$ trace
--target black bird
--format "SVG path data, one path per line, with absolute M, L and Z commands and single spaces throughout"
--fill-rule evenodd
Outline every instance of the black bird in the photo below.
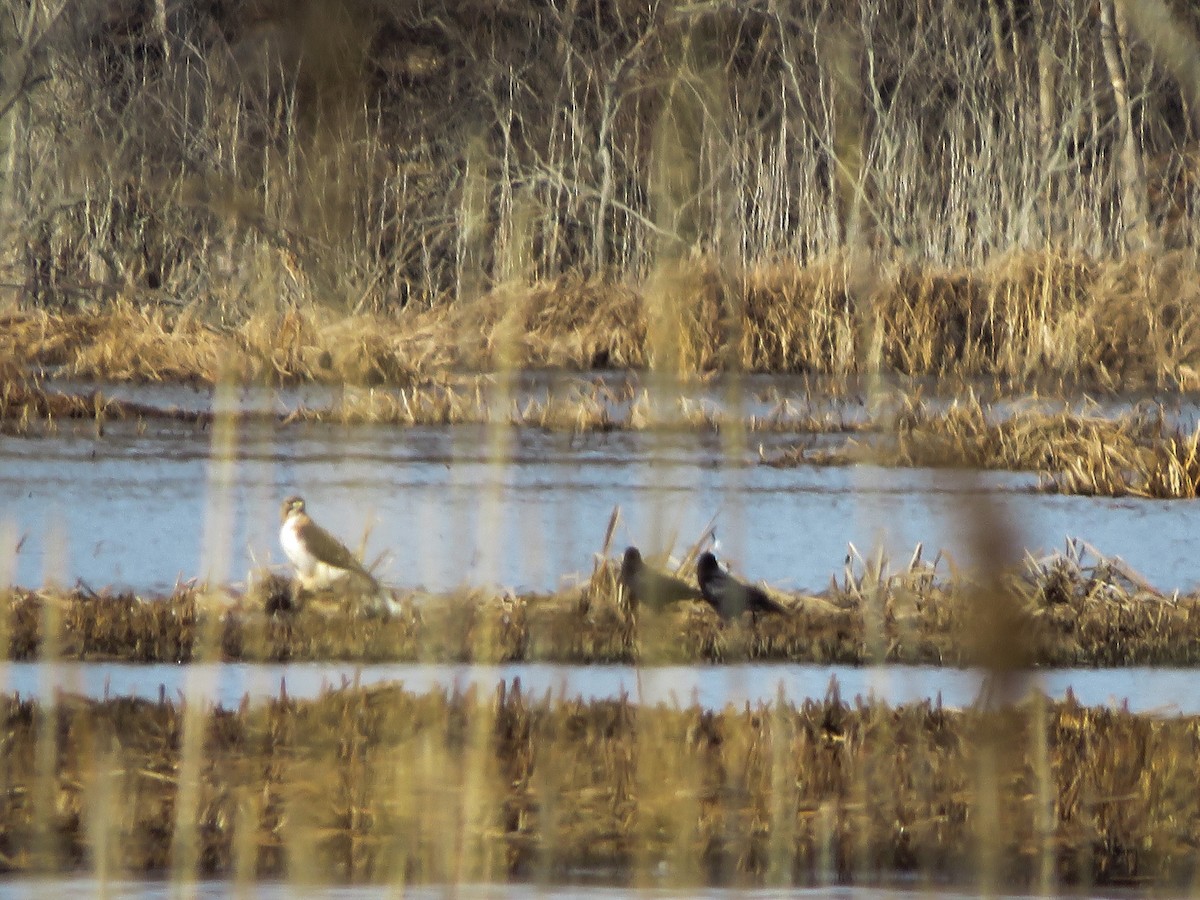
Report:
M 661 609 L 671 602 L 687 599 L 699 599 L 703 596 L 698 589 L 675 577 L 647 567 L 638 549 L 630 545 L 624 553 L 619 577 L 629 599 L 631 608 L 636 609 L 640 603 L 655 609 Z
M 697 576 L 704 600 L 710 604 L 723 619 L 735 618 L 748 609 L 754 616 L 765 613 L 774 614 L 786 614 L 788 610 L 759 587 L 743 583 L 722 569 L 712 552 L 706 552 L 700 556 L 697 562 Z

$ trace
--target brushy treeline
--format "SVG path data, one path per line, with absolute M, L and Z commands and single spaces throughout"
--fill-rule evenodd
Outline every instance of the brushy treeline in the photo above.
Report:
M 833 689 L 824 700 L 722 710 L 531 698 L 502 684 L 497 693 L 413 694 L 398 688 L 344 689 L 307 702 L 287 699 L 231 710 L 123 699 L 99 702 L 61 696 L 52 706 L 1 697 L 0 871 L 88 870 L 101 879 L 168 872 L 177 884 L 199 874 L 317 882 L 469 883 L 513 878 L 555 882 L 586 872 L 638 886 L 870 883 L 906 875 L 1052 893 L 1059 885 L 1132 884 L 1182 889 L 1196 877 L 1196 718 L 1157 718 L 1036 698 L 1019 707 L 954 711 L 929 702 L 892 708 L 874 701 L 844 702 Z
M 1022 375 L 1037 367 L 1107 379 L 1190 376 L 1200 357 L 1195 295 L 1196 118 L 1189 55 L 1195 47 L 1196 15 L 1182 3 L 1069 0 L 953 0 L 707 4 L 620 0 L 388 3 L 377 0 L 212 0 L 31 3 L 5 0 L 0 18 L 0 52 L 10 61 L 0 97 L 0 280 L 11 297 L 57 309 L 113 298 L 183 307 L 186 321 L 280 332 L 292 309 L 355 312 L 438 311 L 451 304 L 480 309 L 437 318 L 437 345 L 464 346 L 461 362 L 843 371 L 881 362 L 905 371 L 982 370 Z M 381 378 L 406 372 L 412 347 L 395 348 Z M 532 353 L 525 335 L 556 335 L 558 344 Z M 571 303 L 554 300 L 557 280 L 565 279 Z M 613 288 L 581 293 L 580 280 Z

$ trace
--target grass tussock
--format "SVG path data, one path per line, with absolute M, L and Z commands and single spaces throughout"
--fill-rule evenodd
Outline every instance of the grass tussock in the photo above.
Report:
M 838 697 L 746 709 L 640 708 L 625 700 L 588 702 L 535 699 L 503 684 L 495 695 L 347 688 L 307 701 L 284 699 L 235 710 L 203 710 L 191 719 L 203 749 L 195 774 L 195 854 L 185 855 L 175 823 L 176 804 L 182 801 L 187 710 L 171 702 L 59 698 L 52 707 L 0 697 L 1 757 L 7 788 L 0 806 L 0 871 L 67 872 L 91 863 L 112 874 L 160 874 L 190 857 L 198 874 L 362 883 L 447 883 L 566 877 L 583 869 L 633 883 L 754 885 L 875 882 L 881 872 L 966 880 L 978 877 L 981 854 L 990 853 L 994 875 L 1017 890 L 1057 884 L 1186 886 L 1193 870 L 1195 717 L 1163 720 L 1068 702 L 995 710 L 951 711 L 928 702 L 898 707 Z M 985 756 L 980 736 L 1005 734 L 1007 753 Z M 52 742 L 52 766 L 42 763 L 47 740 Z
M 875 358 L 887 369 L 904 375 L 987 376 L 1020 382 L 1050 378 L 1111 390 L 1143 385 L 1192 387 L 1200 383 L 1200 323 L 1186 294 L 1200 272 L 1196 258 L 1180 251 L 1161 257 L 1132 256 L 1104 262 L 1043 252 L 1012 256 L 983 270 L 948 271 L 882 261 L 872 296 L 852 300 L 847 261 L 758 265 L 734 271 L 704 258 L 681 264 L 675 278 L 653 277 L 643 284 L 564 278 L 553 282 L 507 283 L 473 300 L 393 315 L 337 315 L 321 306 L 262 311 L 228 327 L 185 310 L 121 302 L 84 312 L 35 310 L 9 317 L 3 348 L 10 358 L 79 378 L 124 381 L 198 381 L 212 383 L 231 374 L 246 381 L 271 384 L 305 382 L 406 385 L 457 369 L 660 367 L 690 375 L 721 370 L 854 375 Z
M 9 657 L 35 659 L 46 645 L 45 622 L 61 622 L 52 647 L 65 658 L 184 662 L 206 655 L 201 636 L 214 632 L 213 653 L 226 660 L 268 661 L 325 660 L 463 662 L 549 661 L 660 664 L 757 660 L 857 664 L 880 661 L 962 666 L 972 664 L 972 605 L 981 587 L 968 575 L 922 559 L 919 551 L 907 565 L 893 571 L 886 560 L 855 558 L 821 595 L 775 593 L 792 613 L 723 623 L 703 602 L 682 601 L 659 612 L 645 608 L 633 613 L 619 600 L 614 563 L 602 560 L 586 583 L 553 595 L 513 595 L 472 588 L 444 596 L 394 591 L 399 610 L 391 617 L 363 611 L 358 596 L 315 595 L 294 606 L 289 584 L 277 575 L 264 576 L 245 593 L 182 587 L 168 597 L 142 598 L 129 594 L 13 590 L 6 595 Z M 1014 600 L 1014 625 L 1031 666 L 1195 665 L 1200 662 L 1200 596 L 1163 595 L 1118 560 L 1106 558 L 1073 543 L 1064 554 L 1027 562 L 1003 581 Z
M 1190 433 L 1168 423 L 1162 407 L 1143 407 L 1117 416 L 1024 408 L 998 413 L 973 394 L 944 408 L 934 408 L 918 395 L 905 397 L 898 410 L 878 416 L 839 446 L 814 449 L 802 444 L 762 460 L 770 466 L 871 464 L 894 467 L 963 468 L 1038 472 L 1042 491 L 1093 496 L 1131 496 L 1165 499 L 1194 499 L 1200 489 L 1200 429 Z

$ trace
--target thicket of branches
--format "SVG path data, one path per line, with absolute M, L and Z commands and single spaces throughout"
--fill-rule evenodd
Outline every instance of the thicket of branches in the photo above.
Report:
M 432 0 L 418 4 L 374 0 L 1 0 L 0 5 L 0 278 L 8 294 L 41 304 L 72 304 L 117 296 L 190 305 L 233 319 L 264 304 L 317 301 L 352 311 L 431 305 L 478 294 L 495 283 L 581 275 L 644 277 L 657 258 L 704 254 L 730 265 L 829 258 L 853 243 L 873 254 L 936 266 L 979 266 L 999 254 L 1050 248 L 1100 258 L 1144 247 L 1195 247 L 1196 165 L 1192 22 L 1183 10 L 1111 0 L 887 0 L 686 4 L 664 0 Z

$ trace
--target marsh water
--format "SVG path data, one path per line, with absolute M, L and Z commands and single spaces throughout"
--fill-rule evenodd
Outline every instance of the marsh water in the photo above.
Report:
M 1195 503 L 1063 496 L 1039 492 L 1036 473 L 763 466 L 759 458 L 800 441 L 817 445 L 846 436 L 791 429 L 740 432 L 688 429 L 570 432 L 475 425 L 424 427 L 283 422 L 290 411 L 334 406 L 336 391 L 246 391 L 222 401 L 188 388 L 120 387 L 105 393 L 152 406 L 206 412 L 225 407 L 248 415 L 230 429 L 163 416 L 137 422 L 63 423 L 50 435 L 0 438 L 0 580 L 28 586 L 75 583 L 155 594 L 194 578 L 236 583 L 261 566 L 283 567 L 277 540 L 279 502 L 292 492 L 305 495 L 314 518 L 362 553 L 392 587 L 436 591 L 489 583 L 518 590 L 550 590 L 589 573 L 615 507 L 621 512 L 610 553 L 628 544 L 681 551 L 713 527 L 721 554 L 743 573 L 786 589 L 820 590 L 843 569 L 851 544 L 866 556 L 881 549 L 901 568 L 918 545 L 957 561 L 970 560 L 968 538 L 981 518 L 1001 536 L 1010 555 L 1051 553 L 1076 538 L 1122 560 L 1159 588 L 1190 590 L 1197 584 Z M 230 708 L 281 696 L 310 697 L 349 686 L 394 684 L 412 692 L 521 685 L 531 698 L 627 698 L 636 703 L 716 708 L 830 696 L 875 698 L 894 704 L 926 700 L 958 709 L 979 701 L 981 674 L 948 668 L 741 664 L 724 666 L 358 665 L 349 663 L 140 665 L 111 662 L 0 663 L 0 691 L 48 701 L 62 692 L 98 698 L 121 696 L 196 701 Z M 1042 671 L 1024 678 L 1025 690 L 1166 716 L 1200 714 L 1200 698 L 1190 671 L 1127 668 Z M 643 889 L 567 884 L 408 887 L 413 896 L 592 898 L 782 896 L 868 900 L 916 895 L 909 887 L 818 887 L 805 890 Z M 820 396 L 775 378 L 750 384 L 736 397 L 718 383 L 696 389 L 696 406 L 747 416 L 805 413 L 852 425 L 868 418 L 865 404 L 853 394 Z M 0 895 L 224 897 L 241 889 L 228 882 L 109 881 L 88 876 L 64 879 L 0 878 Z M 251 888 L 257 896 L 373 897 L 378 889 L 261 883 Z M 536 381 L 517 385 L 518 399 L 580 388 Z M 975 897 L 972 889 L 926 885 L 920 896 Z M 1171 412 L 1183 427 L 1194 427 L 1198 409 L 1183 403 Z M 1139 401 L 1129 398 L 1092 411 L 1117 415 Z
M 488 697 L 501 683 L 511 690 L 516 686 L 530 699 L 613 700 L 623 697 L 638 705 L 699 706 L 706 709 L 768 705 L 780 699 L 796 704 L 835 695 L 846 701 L 872 698 L 894 705 L 930 700 L 950 708 L 962 708 L 981 701 L 983 681 L 979 671 L 927 666 L 892 665 L 877 667 L 828 666 L 801 664 L 737 664 L 714 666 L 563 665 L 543 663 L 483 664 L 195 663 L 188 665 L 55 661 L 0 664 L 0 693 L 13 693 L 28 699 L 49 700 L 61 693 L 93 698 L 134 697 L 150 700 L 187 700 L 233 709 L 243 702 L 258 703 L 281 697 L 304 699 L 352 686 L 396 685 L 410 692 L 481 690 Z M 1186 670 L 1129 667 L 1118 669 L 1064 669 L 1030 672 L 1020 687 L 1060 701 L 1070 695 L 1084 706 L 1120 706 L 1133 712 L 1167 715 L 1200 715 L 1200 695 L 1195 690 L 1195 673 Z
M 279 501 L 292 492 L 305 495 L 313 518 L 363 553 L 390 586 L 438 591 L 485 583 L 518 590 L 550 590 L 589 572 L 615 506 L 622 511 L 612 553 L 630 543 L 654 550 L 683 550 L 713 525 L 720 553 L 746 576 L 788 589 L 820 590 L 842 570 L 851 544 L 865 555 L 882 549 L 900 567 L 918 544 L 960 562 L 970 554 L 964 536 L 981 516 L 1002 526 L 1012 555 L 1050 553 L 1074 537 L 1123 560 L 1162 590 L 1192 589 L 1198 581 L 1195 503 L 1065 496 L 1038 492 L 1036 473 L 803 466 L 781 470 L 759 464 L 760 457 L 801 440 L 818 444 L 832 437 L 789 430 L 730 433 L 690 429 L 580 433 L 473 425 L 414 427 L 280 422 L 287 411 L 335 403 L 336 392 L 315 387 L 304 391 L 244 391 L 224 401 L 229 409 L 257 414 L 228 431 L 228 465 L 214 460 L 214 427 L 164 418 L 107 424 L 101 434 L 90 424 L 63 423 L 54 436 L 0 437 L 0 529 L 7 529 L 4 557 L 17 547 L 12 582 L 28 586 L 48 583 L 161 592 L 192 578 L 239 583 L 252 568 L 283 563 L 277 540 Z M 735 408 L 744 417 L 799 410 L 851 423 L 867 415 L 857 394 L 817 397 L 777 379 L 748 383 L 733 401 L 719 384 L 696 389 L 697 408 Z M 119 387 L 105 393 L 164 408 L 212 410 L 213 394 L 184 388 Z M 507 396 L 515 401 L 581 391 L 579 381 L 521 383 Z M 1181 404 L 1174 412 L 1186 428 L 1197 419 L 1195 407 Z M 1099 409 L 1115 414 L 1137 402 L 1129 399 Z

